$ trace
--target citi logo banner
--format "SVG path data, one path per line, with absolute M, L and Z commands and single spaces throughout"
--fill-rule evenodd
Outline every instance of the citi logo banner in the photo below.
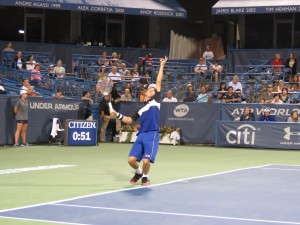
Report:
M 235 130 L 228 131 L 226 135 L 226 139 L 229 144 L 238 144 L 253 145 L 255 144 L 255 140 L 256 132 L 255 134 L 256 129 L 255 127 L 249 124 L 245 124 L 240 126 Z

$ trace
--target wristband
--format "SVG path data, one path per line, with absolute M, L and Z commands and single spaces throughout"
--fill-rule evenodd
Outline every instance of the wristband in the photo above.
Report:
M 120 120 L 122 120 L 124 116 L 122 114 L 118 113 L 117 114 L 117 118 Z

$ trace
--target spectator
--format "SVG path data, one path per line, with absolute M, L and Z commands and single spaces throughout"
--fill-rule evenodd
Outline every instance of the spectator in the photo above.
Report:
M 289 59 L 287 59 L 285 66 L 285 68 L 290 68 L 291 70 L 291 76 L 294 77 L 292 76 L 297 76 L 297 61 L 294 57 L 294 54 L 292 53 L 289 54 Z
M 147 87 L 150 83 L 150 79 L 148 71 L 145 71 L 144 74 L 144 76 L 140 78 L 138 82 L 139 82 L 140 86 L 140 90 L 141 90 Z
M 5 51 L 14 51 L 13 47 L 12 42 L 8 42 L 6 45 L 6 47 L 2 50 Z
M 299 92 L 300 90 L 300 85 L 298 81 L 298 76 L 296 75 L 294 76 L 293 76 L 289 85 L 289 89 L 292 91 L 294 91 Z
M 58 60 L 57 63 L 56 67 L 54 69 L 55 73 L 58 79 L 59 78 L 63 78 L 65 74 L 65 69 L 62 65 L 62 60 Z
M 53 96 L 54 98 L 59 99 L 64 98 L 63 93 L 61 90 L 57 90 L 57 91 Z
M 219 88 L 217 94 L 217 101 L 220 102 L 222 101 L 227 92 L 226 84 L 225 82 L 221 82 L 219 86 Z
M 271 121 L 269 122 L 273 121 L 277 121 L 276 120 L 274 115 L 270 115 L 270 110 L 269 108 L 265 108 L 263 112 L 265 113 L 261 116 L 259 121 Z
M 136 64 L 135 62 L 134 67 L 131 73 L 132 73 L 132 77 L 133 76 L 135 80 L 139 80 L 139 68 L 137 62 Z
M 100 103 L 100 119 L 102 123 L 101 127 L 100 136 L 100 140 L 101 142 L 105 142 L 105 136 L 107 127 L 111 118 L 110 115 L 110 111 L 108 103 L 110 100 L 110 95 L 106 92 L 103 93 L 104 98 L 103 99 Z
M 195 66 L 194 71 L 194 72 L 198 73 L 202 76 L 209 71 L 208 70 L 208 69 L 206 64 L 204 58 L 200 58 L 199 63 Z
M 14 107 L 14 111 L 15 117 L 17 121 L 17 125 L 15 135 L 15 142 L 14 147 L 19 147 L 19 137 L 21 133 L 21 146 L 23 147 L 27 147 L 29 146 L 27 142 L 26 141 L 26 134 L 28 123 L 28 107 L 27 94 L 27 90 L 21 90 L 20 93 L 20 97 L 17 101 Z
M 206 51 L 204 52 L 202 57 L 206 60 L 209 60 L 214 58 L 214 53 L 210 50 L 210 46 L 206 46 Z
M 266 103 L 266 99 L 263 97 L 262 96 L 259 100 L 259 103 L 263 103 L 262 104 Z
M 13 61 L 13 68 L 20 69 L 26 69 L 26 63 L 22 56 L 22 52 L 19 51 Z
M 1 80 L 1 77 L 0 80 L 0 94 L 7 94 L 7 92 L 6 92 Z
M 228 83 L 228 87 L 229 86 L 233 87 L 233 90 L 234 92 L 238 90 L 239 89 L 242 93 L 242 84 L 238 81 L 239 79 L 237 75 L 233 76 L 233 77 L 232 81 Z
M 48 76 L 51 77 L 56 77 L 56 72 L 55 74 L 54 68 L 55 68 L 53 64 L 52 63 L 49 67 L 49 72 Z
M 263 95 L 264 100 L 265 98 L 265 103 L 270 103 L 272 102 L 274 97 L 273 88 L 271 84 L 268 84 L 267 88 L 267 92 Z
M 289 116 L 287 122 L 300 122 L 299 114 L 297 110 L 293 110 L 295 111 L 292 111 L 290 118 Z
M 194 89 L 192 84 L 187 84 L 185 91 L 185 96 L 188 97 L 190 92 L 194 92 Z
M 21 90 L 26 90 L 27 91 L 29 87 L 30 89 L 31 85 L 29 84 L 29 80 L 25 78 L 23 79 L 22 80 L 22 85 Z
M 132 97 L 129 89 L 126 88 L 124 91 L 124 93 L 121 97 L 121 101 L 124 102 L 132 101 Z
M 167 93 L 167 98 L 166 96 L 163 100 L 163 102 L 177 102 L 177 99 L 174 97 L 173 96 L 172 90 L 168 90 Z
M 276 93 L 275 92 L 274 97 L 271 103 L 276 104 L 283 104 L 282 100 L 280 100 L 280 94 Z
M 26 69 L 30 71 L 33 70 L 36 63 L 35 59 L 34 61 L 34 56 L 33 55 L 29 55 L 26 62 Z
M 256 121 L 255 118 L 255 116 L 253 112 L 252 114 L 250 107 L 246 106 L 243 111 L 243 114 L 239 117 L 238 117 L 233 121 Z
M 100 97 L 105 92 L 110 93 L 112 90 L 113 84 L 114 86 L 113 82 L 111 78 L 107 76 L 106 71 L 106 70 L 105 66 L 102 66 L 101 70 L 98 74 L 98 79 L 96 85 L 96 99 L 97 103 Z
M 196 100 L 195 94 L 194 91 L 191 91 L 189 92 L 187 97 L 183 99 L 183 102 L 195 102 Z
M 41 82 L 43 78 L 43 77 L 40 71 L 40 64 L 35 64 L 34 68 L 31 72 L 30 79 L 30 84 L 34 86 L 42 85 Z
M 282 93 L 282 89 L 285 87 L 284 82 L 283 80 L 279 80 L 277 87 L 275 88 L 275 92 Z
M 113 82 L 118 82 L 122 80 L 122 79 L 121 75 L 117 72 L 117 68 L 116 66 L 112 66 L 112 70 L 108 75 L 109 78 L 111 78 Z
M 41 97 L 39 94 L 34 91 L 34 87 L 32 86 L 28 88 L 27 92 L 27 96 L 30 97 Z
M 206 102 L 210 102 L 212 101 L 212 97 L 211 94 L 207 93 L 207 90 L 204 86 L 200 88 L 200 93 L 197 98 L 196 101 L 196 102 L 201 103 Z
M 113 52 L 112 55 L 111 59 L 109 60 L 109 64 L 111 67 L 116 66 L 120 65 L 118 64 L 118 60 L 117 56 L 118 56 L 116 52 Z
M 128 71 L 131 72 L 128 70 L 127 69 L 126 64 L 124 63 L 122 63 L 121 69 L 118 71 L 121 76 L 125 76 Z
M 282 92 L 280 96 L 280 100 L 284 103 L 290 103 L 290 99 L 289 95 L 288 90 L 285 86 L 282 90 Z
M 282 72 L 282 67 L 284 66 L 284 62 L 281 58 L 281 55 L 278 53 L 276 53 L 275 56 L 274 60 L 273 58 L 271 64 L 273 66 L 274 70 L 274 72 Z
M 226 103 L 230 102 L 228 103 L 238 103 L 240 102 L 240 98 L 237 94 L 233 92 L 233 88 L 232 86 L 228 86 L 227 91 L 227 92 L 224 97 L 223 96 L 222 102 Z
M 140 61 L 141 71 L 142 73 L 147 70 L 145 69 L 147 68 L 152 68 L 153 64 L 152 65 L 153 58 L 152 60 L 152 55 L 153 54 L 149 53 L 144 56 L 146 57 L 143 57 Z
M 98 60 L 97 65 L 102 66 L 109 66 L 109 60 L 107 59 L 107 55 L 106 51 L 103 51 L 103 52 L 101 56 Z
M 220 65 L 218 60 L 216 60 L 214 64 L 212 66 L 212 70 L 214 78 L 214 81 L 217 82 L 218 82 L 219 77 L 223 70 L 223 67 Z

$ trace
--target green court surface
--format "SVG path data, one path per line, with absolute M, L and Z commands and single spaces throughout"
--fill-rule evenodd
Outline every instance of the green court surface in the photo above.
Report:
M 0 147 L 0 172 L 4 170 L 11 169 L 56 165 L 74 165 L 74 167 L 31 171 L 16 173 L 0 174 L 0 210 L 37 204 L 66 199 L 86 195 L 136 187 L 140 185 L 130 185 L 129 181 L 133 174 L 133 170 L 127 165 L 127 156 L 132 144 L 125 144 L 105 143 L 95 147 L 38 146 L 31 146 L 27 148 Z M 245 149 L 217 148 L 210 146 L 195 146 L 187 145 L 181 146 L 161 145 L 157 157 L 156 162 L 152 167 L 149 176 L 152 184 L 156 184 L 180 179 L 216 173 L 237 169 L 269 164 L 300 165 L 300 151 L 252 149 Z M 0 225 L 43 225 L 52 223 L 26 221 L 0 218 Z

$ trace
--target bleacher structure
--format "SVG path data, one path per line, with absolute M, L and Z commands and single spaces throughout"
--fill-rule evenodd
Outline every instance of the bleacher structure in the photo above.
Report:
M 238 76 L 243 88 L 243 95 L 240 96 L 247 102 L 258 102 L 260 97 L 264 92 L 268 84 L 275 85 L 280 80 L 289 81 L 291 74 L 291 70 L 282 66 L 282 72 L 275 72 L 270 59 L 249 59 L 249 65 L 236 65 L 232 73 L 227 71 L 227 63 L 226 59 L 218 60 L 220 65 L 223 67 L 223 71 L 220 75 L 219 82 L 214 82 L 211 67 L 215 60 L 207 60 L 206 64 L 209 69 L 203 76 L 194 72 L 194 68 L 198 63 L 198 59 L 169 59 L 165 65 L 162 86 L 162 98 L 164 98 L 168 90 L 172 90 L 174 96 L 181 102 L 186 95 L 186 88 L 188 84 L 192 84 L 195 90 L 197 96 L 201 87 L 206 84 L 210 85 L 212 96 L 216 96 L 221 80 L 227 84 L 231 81 L 233 76 Z M 83 91 L 90 91 L 93 98 L 96 98 L 96 83 L 98 79 L 98 74 L 102 67 L 98 65 L 98 60 L 102 60 L 100 55 L 92 55 L 72 54 L 72 65 L 73 73 L 69 74 L 65 74 L 63 78 L 56 78 L 49 75 L 48 69 L 50 64 L 54 64 L 50 57 L 50 53 L 26 52 L 22 52 L 23 57 L 33 54 L 37 62 L 41 64 L 41 74 L 43 78 L 41 82 L 35 86 L 36 92 L 45 97 L 50 97 L 58 90 L 62 91 L 64 96 L 78 99 L 82 97 Z M 5 87 L 9 94 L 18 95 L 22 79 L 31 77 L 31 72 L 26 70 L 13 68 L 13 60 L 18 52 L 2 52 L 2 66 L 0 66 L 0 74 Z M 126 83 L 132 83 L 134 92 L 133 97 L 134 101 L 139 101 L 140 85 L 137 79 L 128 80 L 129 78 L 115 83 L 116 90 L 122 95 Z M 149 72 L 151 81 L 155 81 L 160 65 L 159 58 L 155 58 L 145 63 L 151 62 L 151 67 L 142 68 Z M 133 69 L 133 66 L 124 60 L 119 61 L 124 62 L 129 70 Z M 299 93 L 295 93 L 291 99 L 299 98 Z M 107 65 L 106 70 L 110 73 L 111 67 Z M 107 61 L 111 58 L 107 56 Z M 122 67 L 117 67 L 118 71 Z

